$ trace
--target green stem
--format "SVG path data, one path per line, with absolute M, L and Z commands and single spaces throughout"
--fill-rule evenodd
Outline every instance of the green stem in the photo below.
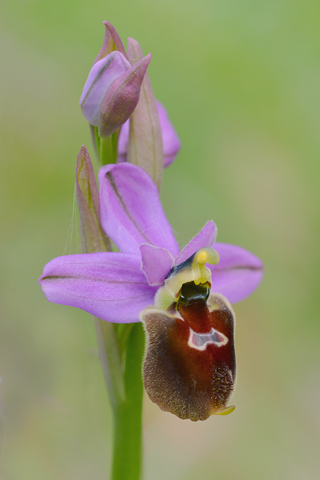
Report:
M 100 138 L 100 160 L 102 165 L 105 165 L 113 162 L 113 148 L 111 136 L 106 138 Z
M 143 388 L 141 372 L 141 368 L 144 346 L 144 333 L 141 323 L 117 325 L 94 317 L 94 322 L 97 338 L 100 359 L 113 413 L 114 445 L 112 468 L 112 480 L 140 480 L 142 452 L 142 404 Z M 81 228 L 83 252 L 112 251 L 111 244 L 100 226 L 100 212 L 98 201 L 99 196 L 90 159 L 82 149 L 77 162 L 77 196 L 81 221 Z M 108 138 L 99 139 L 97 127 L 90 127 L 94 144 L 100 154 L 101 163 L 109 163 L 116 160 L 117 154 L 118 131 Z
M 143 329 L 141 324 L 137 323 L 132 328 L 128 339 L 126 355 L 124 376 L 126 396 L 126 400 L 118 404 L 114 414 L 114 443 L 112 473 L 111 480 L 140 480 L 141 476 L 142 450 L 142 408 L 143 388 L 141 366 L 145 342 Z
M 90 125 L 89 124 L 90 129 L 91 137 L 95 154 L 98 161 L 100 161 L 100 138 L 98 132 L 98 127 Z
M 113 413 L 113 455 L 111 480 L 140 480 L 142 455 L 142 409 L 143 387 L 141 369 L 142 360 L 145 342 L 142 324 L 116 325 L 94 317 L 94 322 L 97 338 L 100 358 Z M 94 182 L 89 177 L 90 169 L 86 168 L 86 183 L 82 181 L 81 185 L 86 195 L 84 205 L 82 197 L 78 191 L 78 199 L 80 214 L 88 231 L 88 242 L 83 237 L 84 252 L 95 252 L 99 249 L 112 251 L 110 244 L 104 239 L 99 220 L 99 210 L 93 200 L 93 194 L 98 198 L 97 186 L 93 187 Z M 107 138 L 99 137 L 97 127 L 91 127 L 92 139 L 102 165 L 117 161 L 117 148 L 120 129 Z
M 117 159 L 117 153 L 118 139 L 120 130 L 119 129 L 110 136 L 105 138 L 100 137 L 100 145 L 99 143 L 100 151 L 99 153 L 101 164 L 104 165 L 111 163 L 116 163 Z

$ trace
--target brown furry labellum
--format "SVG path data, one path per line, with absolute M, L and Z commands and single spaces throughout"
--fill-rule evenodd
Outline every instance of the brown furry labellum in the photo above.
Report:
M 234 328 L 235 320 L 234 313 L 230 304 L 222 295 L 211 293 L 205 296 L 198 292 L 203 286 L 196 286 L 193 282 L 189 282 L 188 287 L 180 296 L 180 300 L 167 311 L 151 307 L 144 310 L 141 314 L 141 319 L 144 323 L 147 336 L 147 345 L 143 368 L 144 382 L 146 390 L 151 400 L 157 404 L 162 410 L 170 412 L 182 419 L 189 419 L 193 421 L 204 420 L 213 414 L 227 414 L 234 410 L 234 407 L 228 407 L 227 403 L 234 388 L 236 368 L 234 345 Z

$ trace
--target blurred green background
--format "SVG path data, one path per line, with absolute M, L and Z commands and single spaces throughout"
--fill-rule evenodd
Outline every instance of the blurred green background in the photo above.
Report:
M 164 208 L 182 245 L 210 218 L 217 222 L 220 241 L 239 244 L 262 258 L 266 266 L 265 280 L 251 298 L 235 306 L 237 317 L 238 382 L 233 401 L 237 407 L 232 416 L 216 417 L 195 424 L 162 412 L 146 398 L 144 412 L 145 480 L 177 479 L 230 480 L 316 480 L 320 471 L 320 369 L 319 274 L 320 42 L 320 5 L 318 1 L 189 0 L 81 1 L 2 0 L 0 19 L 1 82 L 0 95 L 1 150 L 0 195 L 1 222 L 0 349 L 1 401 L 0 480 L 103 480 L 110 466 L 111 418 L 98 357 L 92 320 L 85 312 L 48 303 L 36 283 L 44 264 L 55 256 L 80 251 L 74 201 L 74 173 L 76 157 L 82 143 L 87 145 L 93 157 L 88 127 L 80 112 L 78 101 L 90 67 L 101 46 L 104 34 L 103 19 L 113 22 L 125 43 L 127 36 L 137 37 L 145 53 L 153 53 L 149 71 L 155 94 L 165 104 L 182 141 L 182 149 L 174 165 L 166 170 L 162 192 Z

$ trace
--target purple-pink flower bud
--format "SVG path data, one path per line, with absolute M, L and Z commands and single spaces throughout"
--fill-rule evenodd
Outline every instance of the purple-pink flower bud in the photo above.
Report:
M 140 92 L 146 71 L 151 59 L 151 54 L 149 54 L 125 72 L 117 79 L 112 84 L 106 93 L 101 105 L 100 115 L 99 134 L 102 137 L 106 137 L 110 135 L 125 123 L 134 111 L 138 103 L 140 96 Z
M 103 137 L 109 136 L 123 124 L 126 122 L 134 110 L 139 100 L 141 87 L 147 68 L 151 58 L 150 54 L 132 67 L 123 54 L 118 51 L 114 51 L 97 61 L 92 67 L 82 93 L 80 100 L 80 106 L 85 117 L 90 124 L 99 128 L 99 135 Z
M 115 80 L 117 80 L 122 74 L 127 72 L 131 68 L 130 64 L 120 52 L 114 51 L 94 64 L 85 83 L 80 100 L 80 106 L 85 117 L 90 124 L 94 126 L 100 126 L 100 115 L 101 105 L 106 94 Z

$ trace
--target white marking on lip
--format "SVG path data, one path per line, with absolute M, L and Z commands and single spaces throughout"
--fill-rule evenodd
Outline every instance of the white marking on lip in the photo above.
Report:
M 209 344 L 213 344 L 218 347 L 224 346 L 228 343 L 229 339 L 225 335 L 218 331 L 213 328 L 212 327 L 210 333 L 198 333 L 194 331 L 190 327 L 190 333 L 188 343 L 189 346 L 200 351 L 204 351 Z

